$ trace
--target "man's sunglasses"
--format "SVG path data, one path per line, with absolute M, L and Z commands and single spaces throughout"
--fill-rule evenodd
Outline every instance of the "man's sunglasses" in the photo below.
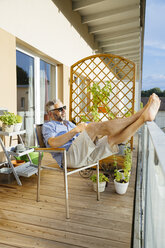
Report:
M 57 110 L 59 112 L 63 112 L 61 111 L 66 110 L 66 106 L 62 106 L 64 107 L 56 108 L 49 111 L 53 111 Z

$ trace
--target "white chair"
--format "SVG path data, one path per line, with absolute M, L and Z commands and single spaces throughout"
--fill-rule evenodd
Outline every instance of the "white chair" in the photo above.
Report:
M 63 148 L 46 148 L 43 137 L 42 132 L 42 124 L 38 124 L 40 125 L 35 125 L 35 132 L 37 140 L 37 142 L 39 146 L 39 148 L 35 148 L 35 151 L 40 153 L 39 154 L 38 170 L 37 189 L 37 201 L 41 200 L 40 199 L 40 185 L 41 169 L 45 169 L 62 171 L 64 174 L 64 178 L 65 196 L 65 200 L 66 214 L 66 218 L 69 219 L 69 209 L 68 190 L 68 176 L 75 173 L 82 171 L 89 168 L 94 167 L 96 166 L 97 174 L 97 200 L 100 200 L 100 194 L 98 189 L 99 187 L 99 162 L 96 162 L 92 164 L 83 166 L 83 167 L 75 169 L 71 169 L 67 168 L 66 150 Z M 44 152 L 52 153 L 57 152 L 61 152 L 63 155 L 63 168 L 53 168 L 47 165 L 43 166 L 43 164 L 41 167 L 42 153 Z

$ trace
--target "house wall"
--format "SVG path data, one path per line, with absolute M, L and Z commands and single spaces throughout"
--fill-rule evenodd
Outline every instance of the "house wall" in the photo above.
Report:
M 0 80 L 0 108 L 4 108 L 3 107 L 8 109 L 8 111 L 16 113 L 16 62 L 16 41 L 14 36 L 0 29 Z
M 10 77 L 10 88 L 13 92 L 12 99 L 8 105 L 4 101 L 4 106 L 8 107 L 10 111 L 16 111 L 16 74 L 15 76 L 16 60 L 15 56 L 16 50 L 16 45 L 21 48 L 25 48 L 30 51 L 42 56 L 43 58 L 47 58 L 54 63 L 55 62 L 58 66 L 58 81 L 57 83 L 58 93 L 57 97 L 68 104 L 69 102 L 69 92 L 68 87 L 70 66 L 77 61 L 92 54 L 92 48 L 87 43 L 84 38 L 85 36 L 85 31 L 83 32 L 83 39 L 80 35 L 62 13 L 61 13 L 52 0 L 13 0 L 15 1 L 8 0 L 0 1 L 0 19 L 1 37 L 4 36 L 2 40 L 0 49 L 3 51 L 3 56 L 1 54 L 1 60 L 5 69 L 3 74 L 6 75 L 5 70 L 8 72 L 8 77 Z M 4 56 L 7 62 L 9 57 L 11 66 L 6 65 L 3 57 Z M 2 96 L 6 99 L 6 94 L 3 90 Z M 3 48 L 5 44 L 7 51 Z M 9 43 L 13 42 L 12 47 Z M 0 106 L 2 105 L 0 99 Z M 11 42 L 11 36 L 13 39 Z M 12 73 L 9 71 L 12 70 Z
M 88 56 L 92 54 L 92 50 L 87 44 L 64 16 L 58 9 L 52 0 L 13 0 L 15 1 L 8 0 L 0 1 L 0 27 L 7 31 L 21 40 L 22 40 L 63 64 L 69 66 L 77 61 L 82 58 Z

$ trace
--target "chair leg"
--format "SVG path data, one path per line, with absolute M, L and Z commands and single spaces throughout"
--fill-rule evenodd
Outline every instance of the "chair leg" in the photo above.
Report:
M 69 207 L 68 192 L 68 180 L 67 176 L 68 178 L 67 172 L 67 168 L 66 155 L 66 151 L 64 151 L 64 179 L 65 193 L 65 200 L 66 214 L 66 218 L 69 219 Z
M 97 199 L 99 202 L 100 198 L 99 185 L 99 161 L 97 164 Z
M 39 157 L 38 170 L 37 186 L 37 202 L 41 201 L 40 200 L 40 181 L 41 167 L 41 152 L 39 152 Z

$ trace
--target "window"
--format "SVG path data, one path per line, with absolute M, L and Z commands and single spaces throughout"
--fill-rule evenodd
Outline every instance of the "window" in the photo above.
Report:
M 46 102 L 56 97 L 56 85 L 55 81 L 56 77 L 56 66 L 33 54 L 18 48 L 16 52 L 17 78 L 17 113 L 23 117 L 23 129 L 26 129 L 26 138 L 25 142 L 27 146 L 34 145 L 34 136 L 33 125 L 36 123 L 44 123 L 44 117 L 45 113 L 44 111 Z

